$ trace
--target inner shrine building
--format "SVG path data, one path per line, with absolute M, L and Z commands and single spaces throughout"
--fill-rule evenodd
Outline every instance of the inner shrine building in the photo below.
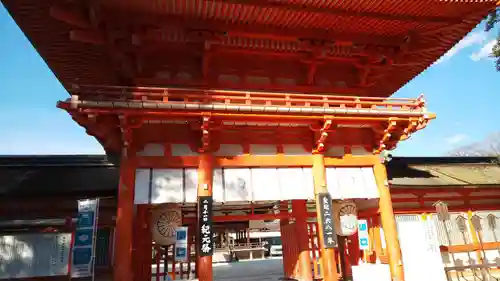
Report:
M 436 115 L 427 111 L 424 97 L 415 92 L 415 98 L 390 98 L 392 94 L 432 64 L 470 31 L 496 7 L 497 1 L 449 1 L 427 0 L 403 1 L 363 1 L 193 0 L 147 1 L 143 0 L 49 1 L 25 0 L 2 0 L 5 7 L 68 92 L 70 97 L 56 104 L 101 144 L 110 158 L 119 163 L 120 171 L 114 252 L 113 278 L 117 281 L 151 281 L 151 246 L 175 237 L 175 227 L 186 226 L 195 261 L 195 277 L 202 281 L 213 281 L 214 225 L 245 221 L 279 221 L 283 246 L 284 277 L 307 281 L 317 279 L 328 281 L 337 280 L 362 258 L 357 235 L 357 215 L 372 209 L 383 230 L 392 280 L 405 281 L 396 224 L 386 171 L 381 155 L 426 126 Z M 170 267 L 183 266 L 174 261 Z

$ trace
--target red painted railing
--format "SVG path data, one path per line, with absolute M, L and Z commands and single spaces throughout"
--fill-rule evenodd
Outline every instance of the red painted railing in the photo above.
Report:
M 223 105 L 246 106 L 283 107 L 301 107 L 343 109 L 366 109 L 379 110 L 404 111 L 416 111 L 423 110 L 425 106 L 425 102 L 422 95 L 417 99 L 398 98 L 359 97 L 353 96 L 339 96 L 328 94 L 311 94 L 289 93 L 236 91 L 228 90 L 211 90 L 176 88 L 134 87 L 81 85 L 79 86 L 74 86 L 70 92 L 74 96 L 73 100 L 109 102 L 136 102 L 186 104 L 186 103 L 199 104 L 214 104 Z

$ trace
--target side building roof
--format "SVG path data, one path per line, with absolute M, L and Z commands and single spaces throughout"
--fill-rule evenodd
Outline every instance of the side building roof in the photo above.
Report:
M 119 179 L 119 167 L 108 159 L 105 155 L 74 155 L 52 156 L 30 156 L 0 156 L 0 198 L 57 196 L 90 197 L 98 196 L 103 197 L 116 195 Z M 387 164 L 389 180 L 392 188 L 417 187 L 417 188 L 436 187 L 482 186 L 500 187 L 500 167 L 498 158 L 492 157 L 394 157 Z
M 500 163 L 499 158 L 495 157 L 394 157 L 387 164 L 388 177 L 393 188 L 404 187 L 424 187 L 455 186 L 481 186 L 483 187 L 500 185 Z
M 66 155 L 56 156 L 52 155 L 42 156 L 36 156 L 28 155 L 26 156 L 0 156 L 0 197 L 32 197 L 55 196 L 74 196 L 79 197 L 96 196 L 103 197 L 116 195 L 119 178 L 119 168 L 114 164 L 104 155 Z

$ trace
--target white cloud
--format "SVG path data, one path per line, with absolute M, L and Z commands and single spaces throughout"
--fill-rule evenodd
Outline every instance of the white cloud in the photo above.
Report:
M 454 145 L 462 142 L 469 138 L 468 137 L 468 136 L 464 134 L 456 134 L 446 139 L 446 142 L 451 145 Z
M 492 53 L 494 45 L 495 45 L 497 40 L 495 39 L 493 39 L 485 44 L 478 52 L 474 52 L 470 57 L 473 61 L 478 61 L 485 58 L 489 58 Z
M 478 31 L 480 32 L 475 32 L 471 33 L 461 40 L 439 59 L 433 64 L 438 64 L 450 59 L 452 57 L 457 54 L 462 50 L 471 46 L 476 45 L 482 44 L 487 40 L 487 36 L 486 32 L 482 31 Z

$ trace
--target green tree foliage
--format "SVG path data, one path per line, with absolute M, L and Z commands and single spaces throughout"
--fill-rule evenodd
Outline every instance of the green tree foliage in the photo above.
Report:
M 500 22 L 500 8 L 497 8 L 497 9 L 493 11 L 488 15 L 486 23 L 486 31 L 489 31 L 494 28 L 496 24 Z M 496 67 L 499 72 L 500 70 L 500 30 L 499 33 L 497 37 L 497 41 L 492 50 L 492 55 L 496 60 Z

